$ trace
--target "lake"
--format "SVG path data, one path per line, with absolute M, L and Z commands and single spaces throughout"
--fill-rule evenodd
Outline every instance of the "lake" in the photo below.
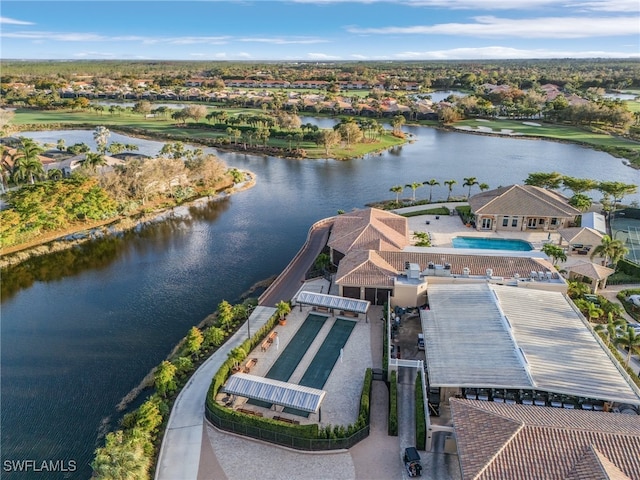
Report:
M 493 187 L 522 182 L 531 171 L 558 171 L 567 175 L 638 183 L 638 173 L 608 154 L 573 145 L 545 141 L 481 136 L 404 126 L 403 131 L 415 134 L 416 142 L 383 153 L 343 162 L 331 160 L 297 160 L 222 152 L 218 154 L 229 166 L 247 169 L 257 173 L 256 187 L 199 208 L 181 208 L 175 218 L 114 238 L 103 239 L 67 251 L 30 261 L 2 273 L 2 459 L 75 460 L 81 469 L 70 477 L 49 475 L 45 478 L 87 478 L 101 425 L 112 429 L 119 416 L 114 406 L 165 356 L 190 327 L 214 311 L 221 300 L 235 301 L 256 282 L 281 271 L 301 246 L 312 223 L 338 211 L 356 209 L 371 201 L 396 198 L 389 187 L 434 178 L 439 180 L 456 179 L 453 195 L 467 195 L 462 178 L 474 176 Z M 64 137 L 67 146 L 81 141 L 93 146 L 92 131 L 60 131 L 56 132 L 27 132 L 23 135 L 51 144 Z M 163 144 L 112 134 L 110 141 L 139 144 L 141 153 L 155 154 Z M 447 198 L 447 187 L 434 187 L 434 200 Z M 41 474 L 15 476 L 4 472 L 5 478 L 44 478 Z M 427 187 L 417 189 L 416 198 L 428 198 Z M 624 201 L 640 200 L 637 194 Z

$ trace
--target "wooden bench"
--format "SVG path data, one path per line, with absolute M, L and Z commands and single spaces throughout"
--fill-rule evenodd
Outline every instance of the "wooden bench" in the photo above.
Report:
M 242 408 L 237 408 L 236 411 L 242 413 L 259 417 L 263 417 L 263 413 L 261 412 L 251 410 Z
M 298 425 L 301 423 L 297 420 L 295 420 L 284 417 L 278 416 L 274 416 L 273 419 L 279 421 L 292 424 Z
M 277 336 L 277 331 L 275 331 L 270 333 L 268 337 L 262 342 L 261 347 L 261 351 L 265 351 L 272 345 L 274 341 Z
M 252 368 L 257 364 L 258 360 L 257 358 L 253 358 L 248 361 L 245 364 L 242 371 L 244 372 L 242 373 L 250 373 L 251 368 Z

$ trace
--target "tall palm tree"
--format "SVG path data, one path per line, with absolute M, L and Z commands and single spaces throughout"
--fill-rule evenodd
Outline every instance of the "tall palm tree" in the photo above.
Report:
M 628 349 L 628 350 L 625 362 L 625 366 L 628 368 L 632 353 L 640 349 L 640 334 L 636 333 L 636 330 L 630 326 L 627 326 L 627 328 L 622 330 L 614 340 L 614 344 L 617 346 L 621 346 Z
M 43 148 L 30 138 L 22 137 L 20 140 L 21 144 L 18 148 L 14 155 L 14 162 L 12 174 L 14 181 L 24 181 L 28 180 L 31 184 L 35 183 L 35 179 L 44 176 L 44 168 L 38 156 L 43 152 Z
M 595 256 L 603 257 L 607 265 L 609 258 L 614 266 L 628 253 L 628 249 L 624 245 L 622 241 L 617 239 L 613 240 L 610 236 L 604 235 L 601 240 L 601 244 L 595 247 L 592 251 L 590 257 L 592 261 Z
M 429 185 L 429 203 L 433 202 L 432 201 L 432 190 L 433 186 L 440 185 L 440 183 L 435 179 L 431 179 L 422 183 L 425 185 Z
M 404 189 L 405 188 L 401 185 L 395 185 L 390 188 L 390 191 L 396 194 L 396 204 L 399 204 L 399 195 Z
M 457 181 L 455 180 L 447 180 L 443 182 L 443 183 L 448 186 L 448 194 L 447 201 L 451 200 L 450 199 L 453 187 L 453 185 L 457 184 Z
M 481 191 L 482 192 L 487 190 L 491 187 L 486 183 L 480 183 L 479 186 L 478 186 Z
M 468 193 L 467 200 L 470 196 L 472 186 L 477 185 L 479 185 L 479 182 L 478 182 L 476 177 L 465 177 L 464 180 L 463 186 L 467 186 L 468 188 Z
M 405 185 L 405 188 L 411 188 L 412 190 L 412 202 L 416 203 L 415 202 L 415 193 L 417 189 L 418 188 L 422 186 L 423 184 L 419 182 L 415 182 Z

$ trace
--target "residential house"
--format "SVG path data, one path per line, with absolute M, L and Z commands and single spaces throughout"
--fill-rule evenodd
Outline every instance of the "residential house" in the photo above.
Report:
M 480 193 L 469 198 L 469 204 L 474 218 L 475 226 L 478 230 L 507 231 L 522 231 L 533 230 L 552 231 L 571 226 L 576 216 L 582 213 L 570 205 L 567 198 L 559 193 L 538 187 L 526 185 L 512 185 Z

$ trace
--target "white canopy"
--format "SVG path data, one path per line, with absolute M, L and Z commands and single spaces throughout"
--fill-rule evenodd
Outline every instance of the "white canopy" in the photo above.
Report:
M 248 374 L 240 373 L 236 373 L 229 378 L 222 390 L 227 393 L 292 408 L 316 414 L 326 393 L 325 391 L 290 383 Z

